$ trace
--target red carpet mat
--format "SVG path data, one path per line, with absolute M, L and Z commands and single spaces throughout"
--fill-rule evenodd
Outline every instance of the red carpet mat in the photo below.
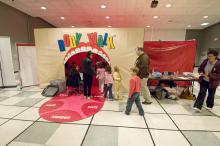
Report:
M 71 122 L 81 120 L 86 118 L 96 113 L 101 110 L 101 109 L 104 104 L 105 99 L 104 98 L 99 91 L 97 87 L 93 87 L 92 92 L 93 98 L 91 99 L 85 99 L 83 95 L 74 95 L 68 96 L 68 95 L 64 93 L 56 96 L 42 105 L 39 110 L 40 117 L 46 120 L 50 121 L 63 123 L 64 122 Z

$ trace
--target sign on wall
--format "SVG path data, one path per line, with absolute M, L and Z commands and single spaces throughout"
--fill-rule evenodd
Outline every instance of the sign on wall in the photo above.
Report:
M 107 33 L 103 34 L 105 35 L 97 34 L 97 32 L 92 32 L 94 33 L 87 33 L 88 43 L 92 46 L 97 46 L 101 48 L 115 49 L 114 41 L 113 40 L 113 36 L 109 36 L 109 34 Z M 68 49 L 65 48 L 73 48 L 77 47 L 80 43 L 80 40 L 82 36 L 82 33 L 77 33 L 77 31 L 75 35 L 71 34 L 65 34 L 63 35 L 63 39 L 58 40 L 59 50 L 62 52 Z

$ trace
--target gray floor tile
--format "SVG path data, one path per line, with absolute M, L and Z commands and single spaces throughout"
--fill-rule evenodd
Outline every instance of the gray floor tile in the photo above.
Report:
M 157 100 L 162 104 L 178 104 L 175 100 L 167 99 L 163 99 L 161 100 Z
M 117 127 L 113 127 L 97 126 L 91 126 L 86 136 L 85 140 L 83 144 L 83 146 L 117 146 L 118 144 L 118 129 Z
M 33 123 L 29 121 L 23 121 L 11 120 L 9 121 L 4 124 L 0 126 L 0 146 L 6 146 L 6 144 L 7 144 L 11 141 L 18 135 L 22 132 L 29 126 Z
M 207 115 L 214 116 L 214 114 L 207 110 L 208 109 L 202 108 L 202 112 L 201 113 L 197 112 L 196 113 L 192 107 L 188 105 L 184 105 L 183 107 L 189 112 L 193 114 L 191 115 Z
M 191 143 L 194 146 L 219 146 L 220 144 L 220 139 L 219 139 L 215 136 L 216 135 L 210 132 L 209 132 L 193 131 L 185 131 L 183 132 L 184 134 Z
M 126 107 L 126 102 L 119 102 L 119 111 L 124 111 Z
M 88 125 L 83 125 L 65 124 L 61 124 L 47 142 L 46 145 L 51 146 L 80 146 L 80 145 L 82 142 L 88 128 Z
M 17 106 L 32 106 L 37 103 L 44 99 L 45 98 L 28 98 L 24 100 L 22 100 L 22 101 L 15 104 Z
M 219 95 L 215 95 L 215 98 L 220 99 L 220 96 Z
M 35 94 L 39 92 L 37 91 L 22 91 L 22 92 L 14 96 L 19 97 L 30 97 L 30 96 Z
M 23 133 L 17 138 L 14 140 L 17 142 L 31 143 L 38 144 L 46 144 L 46 143 L 48 140 L 54 133 L 60 125 L 61 124 L 55 123 L 45 123 L 37 122 L 30 127 Z
M 9 98 L 11 97 L 0 97 L 0 102 L 8 99 Z

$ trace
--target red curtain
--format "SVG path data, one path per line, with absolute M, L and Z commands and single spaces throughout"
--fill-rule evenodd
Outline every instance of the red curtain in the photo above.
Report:
M 192 41 L 148 41 L 144 42 L 144 51 L 149 55 L 150 61 L 150 70 L 152 71 L 153 69 L 162 72 L 166 71 L 171 72 L 177 72 L 177 70 L 180 74 L 183 72 L 193 72 L 194 64 L 195 64 L 196 46 L 196 41 L 194 40 Z M 178 82 L 176 83 L 180 86 L 188 86 L 191 84 L 188 82 Z M 149 84 L 152 85 L 157 85 L 157 81 L 150 81 Z
M 196 51 L 196 41 L 194 40 L 192 41 L 148 41 L 144 42 L 144 47 L 145 53 L 149 54 L 150 60 L 150 67 L 151 71 L 153 69 L 161 71 L 161 72 L 166 71 L 174 72 L 179 71 L 179 73 L 186 72 L 192 72 L 194 67 Z

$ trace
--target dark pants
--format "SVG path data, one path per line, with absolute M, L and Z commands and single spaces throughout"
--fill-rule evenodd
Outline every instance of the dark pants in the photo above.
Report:
M 209 82 L 208 82 L 204 80 L 202 80 L 200 84 L 200 90 L 197 98 L 194 104 L 194 107 L 201 109 L 203 105 L 204 99 L 205 99 L 207 90 L 208 90 L 208 95 L 206 103 L 207 107 L 212 108 L 214 105 L 214 98 L 216 90 L 216 88 L 209 88 Z
M 87 74 L 83 74 L 83 86 L 84 96 L 91 96 L 91 92 L 93 77 L 93 75 Z
M 128 114 L 130 113 L 133 103 L 135 102 L 138 109 L 140 115 L 144 115 L 144 111 L 141 104 L 140 99 L 140 93 L 134 93 L 129 99 L 128 97 L 126 109 L 125 113 Z
M 106 85 L 108 84 L 104 84 L 104 96 L 106 99 L 108 91 L 109 93 L 109 99 L 113 99 L 112 90 L 112 84 Z
M 161 84 L 169 85 L 170 88 L 175 87 L 176 87 L 177 84 L 173 81 L 171 80 L 163 80 L 159 81 L 159 82 L 157 86 L 161 86 Z

